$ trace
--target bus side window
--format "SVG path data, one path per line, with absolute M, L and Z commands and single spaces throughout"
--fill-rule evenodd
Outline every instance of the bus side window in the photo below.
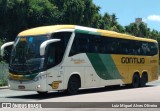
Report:
M 120 53 L 123 54 L 128 54 L 128 41 L 124 39 L 122 39 L 120 43 L 121 45 Z
M 76 33 L 74 40 L 72 44 L 72 45 L 69 56 L 71 56 L 81 53 L 89 53 L 90 51 L 89 52 L 90 48 L 89 46 L 90 42 L 89 37 L 92 36 L 88 34 Z
M 141 48 L 140 50 L 141 44 L 141 42 L 133 40 L 131 40 L 132 44 L 131 42 L 132 51 L 132 55 L 140 55 L 141 53 Z M 133 44 L 134 44 L 134 45 L 133 46 Z
M 90 40 L 89 47 L 89 53 L 96 53 L 96 47 L 95 38 L 93 37 L 89 37 L 89 42 Z
M 53 43 L 51 44 L 47 47 L 47 55 L 46 64 L 47 68 L 50 68 L 56 65 L 56 62 L 57 58 L 56 54 L 57 50 L 56 52 L 56 45 L 58 44 Z
M 88 41 L 86 37 L 82 35 L 81 34 L 81 38 L 79 40 L 79 51 L 80 53 L 84 53 L 88 51 Z
M 106 42 L 105 41 L 106 37 L 100 36 L 99 49 L 99 53 L 105 54 L 106 52 L 106 45 L 105 47 Z
M 77 45 L 78 41 L 77 38 L 74 38 L 74 40 L 72 44 L 71 50 L 70 51 L 69 56 L 72 56 L 78 53 L 79 51 L 79 46 Z
M 148 55 L 152 56 L 158 54 L 158 44 L 154 43 L 149 43 L 150 50 L 150 54 Z

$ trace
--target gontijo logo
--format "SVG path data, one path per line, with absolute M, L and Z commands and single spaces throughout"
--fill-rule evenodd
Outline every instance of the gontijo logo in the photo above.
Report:
M 130 57 L 122 57 L 121 59 L 121 63 L 124 64 L 144 64 L 145 63 L 145 59 L 144 58 Z

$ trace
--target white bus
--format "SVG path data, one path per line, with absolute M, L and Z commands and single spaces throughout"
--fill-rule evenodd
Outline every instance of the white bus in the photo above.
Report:
M 5 43 L 1 48 L 1 55 L 4 56 L 4 48 L 13 45 L 9 66 L 9 87 L 11 90 L 36 91 L 41 94 L 51 91 L 66 91 L 70 94 L 76 94 L 80 88 L 85 88 L 105 86 L 123 84 L 130 84 L 134 87 L 145 86 L 146 83 L 158 79 L 158 65 L 159 61 L 158 57 L 158 44 L 156 40 L 141 38 L 115 32 L 72 25 L 56 25 L 50 26 L 39 27 L 23 31 L 24 32 L 19 33 L 15 41 L 13 42 Z

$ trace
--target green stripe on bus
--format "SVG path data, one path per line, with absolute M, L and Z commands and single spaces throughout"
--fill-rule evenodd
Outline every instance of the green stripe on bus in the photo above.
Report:
M 115 65 L 115 64 L 111 56 L 112 55 L 105 54 L 101 54 L 87 53 L 87 55 L 90 61 L 98 76 L 103 79 L 106 80 L 118 79 L 122 79 L 123 78 L 120 74 L 116 66 Z
M 39 73 L 33 73 L 35 74 L 26 75 L 22 76 L 25 78 L 23 79 L 27 79 L 31 80 L 35 78 Z
M 96 35 L 100 35 L 100 33 L 96 32 L 89 31 L 77 29 L 76 28 L 75 32 L 80 33 L 87 34 Z
M 113 79 L 121 79 L 124 78 L 120 75 L 119 71 L 116 66 L 111 56 L 112 55 L 106 54 L 99 54 L 100 57 L 103 62 L 103 63 L 111 76 Z

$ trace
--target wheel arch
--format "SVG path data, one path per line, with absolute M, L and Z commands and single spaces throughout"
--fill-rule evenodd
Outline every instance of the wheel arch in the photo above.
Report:
M 140 78 L 140 72 L 139 71 L 135 71 L 133 74 L 132 79 L 133 77 L 133 76 L 137 74 Z
M 67 85 L 67 87 L 70 79 L 70 78 L 74 76 L 79 79 L 80 85 L 79 87 L 81 88 L 82 84 L 82 81 L 80 73 L 76 72 L 72 72 L 74 73 L 71 73 L 68 79 Z

